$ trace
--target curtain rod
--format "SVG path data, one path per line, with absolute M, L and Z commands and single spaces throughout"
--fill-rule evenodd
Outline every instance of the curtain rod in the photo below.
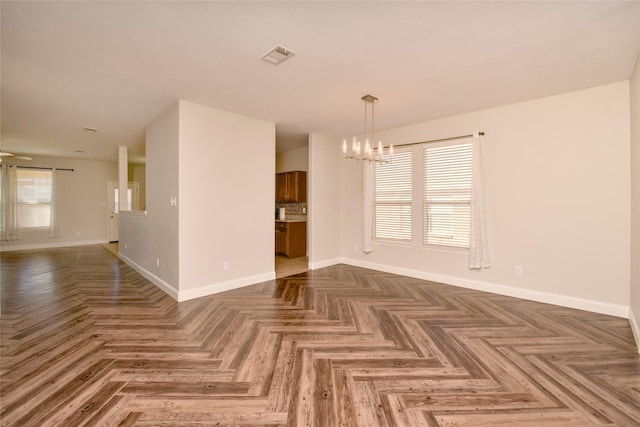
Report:
M 58 168 L 44 167 L 30 166 L 10 165 L 5 165 L 7 166 L 14 166 L 18 168 L 27 169 L 49 170 L 57 169 L 55 170 L 59 171 L 67 171 L 74 172 L 74 168 Z M 0 166 L 4 166 L 4 165 L 0 165 Z
M 464 138 L 471 137 L 474 135 L 472 134 L 467 134 L 469 135 L 464 135 L 445 138 L 431 140 L 418 142 L 401 144 L 394 145 L 394 148 L 406 146 L 410 146 L 415 145 L 427 143 L 439 142 L 451 140 Z M 480 131 L 478 135 L 485 135 L 484 131 Z

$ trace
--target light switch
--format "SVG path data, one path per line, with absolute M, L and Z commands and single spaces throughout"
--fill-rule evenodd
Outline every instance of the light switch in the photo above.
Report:
M 177 197 L 173 196 L 174 197 L 170 197 L 170 206 L 177 206 Z

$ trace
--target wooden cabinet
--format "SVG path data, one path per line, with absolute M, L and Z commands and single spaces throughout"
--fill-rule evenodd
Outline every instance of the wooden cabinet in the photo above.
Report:
M 276 255 L 285 255 L 286 251 L 287 241 L 286 243 L 287 237 L 287 223 L 275 222 L 275 251 Z
M 283 202 L 302 203 L 307 201 L 307 194 L 306 177 L 307 173 L 303 171 L 294 171 L 290 172 L 280 173 L 276 174 L 276 202 Z
M 294 258 L 306 256 L 306 222 L 275 222 L 275 251 L 277 255 L 282 255 L 290 258 Z
M 287 197 L 288 191 L 287 173 L 277 173 L 276 176 L 276 202 L 285 202 Z

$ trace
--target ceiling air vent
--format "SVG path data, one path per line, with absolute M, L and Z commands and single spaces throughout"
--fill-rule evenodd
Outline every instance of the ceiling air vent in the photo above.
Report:
M 280 45 L 277 45 L 261 56 L 261 59 L 274 65 L 278 65 L 287 59 L 295 55 L 296 53 Z

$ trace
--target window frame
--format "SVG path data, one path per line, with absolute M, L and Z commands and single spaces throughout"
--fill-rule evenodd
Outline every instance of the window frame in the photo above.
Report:
M 411 185 L 412 189 L 411 208 L 411 238 L 408 240 L 392 239 L 377 237 L 376 225 L 376 188 L 378 177 L 375 166 L 373 181 L 374 185 L 373 208 L 373 234 L 372 239 L 373 243 L 389 246 L 411 247 L 417 249 L 460 254 L 469 252 L 469 243 L 464 246 L 427 242 L 426 236 L 427 224 L 425 220 L 425 213 L 429 206 L 425 196 L 426 183 L 425 178 L 427 167 L 424 157 L 425 150 L 445 146 L 452 146 L 470 144 L 470 151 L 472 155 L 472 136 L 468 137 L 455 138 L 430 142 L 421 142 L 406 144 L 396 147 L 396 152 L 411 151 Z M 469 207 L 467 215 L 469 226 L 466 240 L 470 241 L 471 202 L 469 197 L 469 201 L 461 205 Z M 471 162 L 471 179 L 473 184 L 473 166 Z

